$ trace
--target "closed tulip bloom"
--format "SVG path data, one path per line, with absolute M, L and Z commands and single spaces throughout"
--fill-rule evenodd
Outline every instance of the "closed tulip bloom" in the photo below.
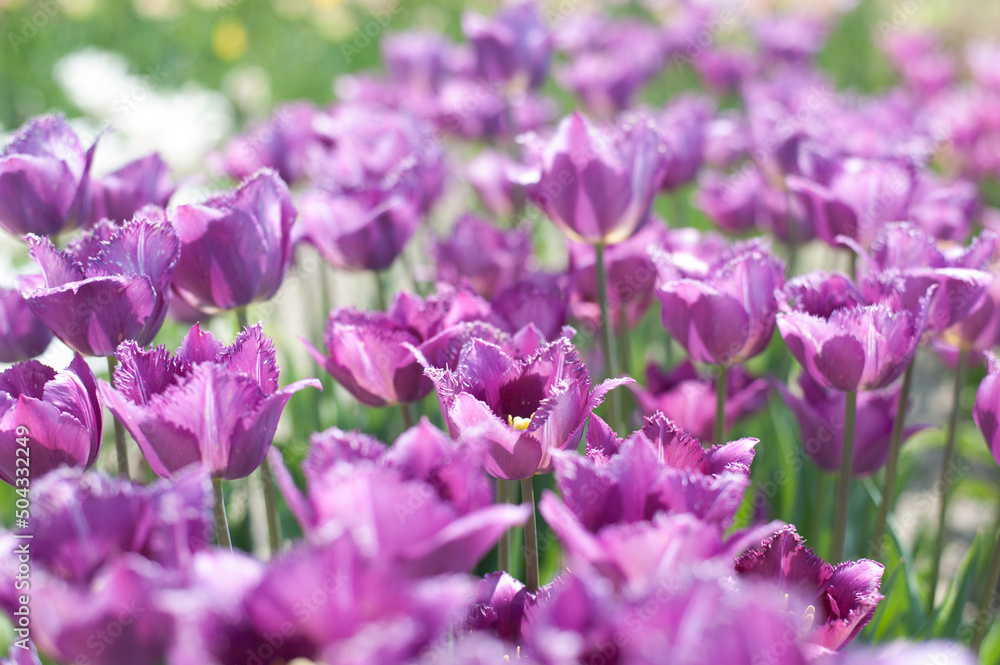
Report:
M 446 421 L 452 436 L 479 437 L 488 442 L 485 467 L 492 476 L 512 480 L 523 479 L 552 469 L 552 451 L 573 448 L 580 442 L 587 419 L 612 388 L 633 381 L 627 378 L 606 380 L 591 392 L 590 377 L 576 350 L 566 338 L 560 338 L 543 346 L 537 353 L 523 360 L 511 357 L 497 345 L 476 339 L 470 340 L 462 349 L 455 369 L 434 369 L 423 359 L 426 373 L 436 385 Z
M 132 341 L 121 346 L 116 354 L 120 364 L 115 373 L 115 387 L 101 381 L 101 394 L 109 408 L 135 439 L 154 472 L 161 477 L 171 477 L 189 465 L 199 463 L 215 477 L 228 480 L 246 477 L 263 462 L 270 447 L 283 409 L 293 394 L 307 386 L 321 387 L 316 379 L 304 379 L 279 390 L 275 347 L 257 324 L 243 331 L 228 348 L 196 325 L 188 332 L 176 354 L 172 357 L 163 346 L 144 350 Z
M 466 177 L 484 206 L 496 218 L 511 218 L 523 202 L 524 194 L 520 186 L 514 181 L 513 176 L 521 167 L 508 156 L 498 151 L 486 150 L 467 163 L 465 170 Z
M 314 122 L 319 112 L 310 102 L 293 102 L 277 107 L 266 121 L 250 128 L 242 134 L 235 137 L 227 144 L 221 157 L 222 167 L 233 179 L 242 180 L 250 177 L 263 168 L 273 168 L 284 181 L 290 185 L 301 180 L 305 175 L 311 152 L 325 147 L 314 127 Z
M 876 390 L 887 386 L 900 377 L 912 358 L 927 326 L 931 290 L 922 300 L 918 310 L 896 309 L 884 302 L 871 305 L 846 303 L 840 306 L 811 311 L 788 308 L 777 316 L 777 326 L 793 356 L 820 386 L 841 391 Z M 794 302 L 820 302 L 818 295 L 822 287 L 797 278 L 790 283 L 785 292 L 792 296 Z
M 134 214 L 147 205 L 154 205 L 164 209 L 176 188 L 170 176 L 169 168 L 157 152 L 148 156 L 132 161 L 111 174 L 99 178 L 93 177 L 91 181 L 92 204 L 90 218 L 92 225 L 103 219 L 109 219 L 120 223 L 132 218 Z
M 96 142 L 88 151 L 84 150 L 63 116 L 41 116 L 33 119 L 19 130 L 12 141 L 0 155 L 0 227 L 13 234 L 53 235 L 84 225 L 90 218 L 90 201 L 89 172 Z
M 278 290 L 290 263 L 292 254 L 291 233 L 296 214 L 287 185 L 272 170 L 264 169 L 245 181 L 235 191 L 210 199 L 204 203 L 181 205 L 169 214 L 181 241 L 181 253 L 173 280 L 173 289 L 191 305 L 207 312 L 220 312 L 270 299 Z
M 974 419 L 985 439 L 987 445 L 995 460 L 1000 464 L 1000 413 L 1000 360 L 990 351 L 987 355 L 989 369 L 987 375 L 981 383 L 977 391 L 973 412 Z
M 568 322 L 569 312 L 564 276 L 540 272 L 527 276 L 501 290 L 491 301 L 492 321 L 509 333 L 515 333 L 528 325 L 536 327 L 545 339 L 552 340 L 559 336 Z
M 526 265 L 531 253 L 531 239 L 525 230 L 504 231 L 476 216 L 467 213 L 461 217 L 452 229 L 448 237 L 435 242 L 432 247 L 439 280 L 454 284 L 466 280 L 476 292 L 489 299 L 519 279 L 526 271 Z
M 103 412 L 97 393 L 97 385 L 93 372 L 81 356 L 76 355 L 68 367 L 58 372 L 39 362 L 31 360 L 17 364 L 0 374 L 0 478 L 11 485 L 26 486 L 28 470 L 35 479 L 60 466 L 74 466 L 89 468 L 96 461 L 101 444 Z M 29 460 L 29 467 L 18 466 L 17 459 Z M 17 449 L 24 449 L 26 453 L 19 455 Z M 26 438 L 27 444 L 21 445 Z
M 167 311 L 170 282 L 179 258 L 181 245 L 173 227 L 162 219 L 162 213 L 147 208 L 122 227 L 106 221 L 72 243 L 64 250 L 57 249 L 48 238 L 29 236 L 27 240 L 32 258 L 42 268 L 42 275 L 21 276 L 17 285 L 33 311 L 68 347 L 86 355 L 111 356 L 120 343 L 129 339 L 141 345 L 149 343 L 160 329 Z
M 821 469 L 828 472 L 838 472 L 841 460 L 845 398 L 843 392 L 826 390 L 807 373 L 801 373 L 798 383 L 802 389 L 802 398 L 791 394 L 783 384 L 777 385 L 784 401 L 798 421 L 804 450 L 811 460 Z M 856 476 L 869 476 L 885 466 L 890 453 L 890 438 L 899 400 L 899 386 L 876 391 L 865 391 L 858 396 L 856 424 L 853 453 L 852 474 Z M 924 426 L 911 426 L 904 431 L 902 440 L 921 430 Z
M 472 46 L 475 57 L 476 74 L 492 84 L 506 84 L 520 90 L 538 88 L 547 74 L 551 52 L 553 47 L 552 40 L 538 8 L 533 2 L 526 1 L 503 10 L 491 19 L 474 13 L 466 13 L 462 18 L 462 31 Z
M 625 132 L 618 135 L 603 133 L 578 112 L 561 122 L 554 136 L 540 152 L 537 165 L 525 178 L 529 194 L 571 240 L 591 244 L 615 244 L 628 238 L 646 221 L 664 169 L 664 158 L 655 129 L 648 121 L 639 120 Z
M 696 205 L 723 231 L 732 234 L 744 234 L 755 229 L 757 225 L 759 209 L 758 197 L 765 184 L 759 172 L 755 170 L 747 173 L 741 172 L 728 177 L 710 171 L 703 174 L 699 179 L 699 187 L 696 197 Z
M 973 219 L 977 217 L 981 207 L 975 182 L 963 178 L 950 182 L 940 180 L 929 174 L 922 174 L 918 181 L 909 206 L 909 218 L 931 236 L 940 240 L 964 241 L 970 235 Z
M 15 289 L 0 288 L 0 362 L 12 363 L 30 359 L 38 356 L 46 350 L 53 336 L 48 327 L 33 313 L 24 297 Z
M 685 278 L 667 282 L 661 285 L 657 293 L 662 305 L 661 317 L 665 329 L 683 346 L 693 361 L 730 366 L 756 356 L 766 348 L 772 336 L 778 307 L 774 292 L 784 285 L 784 264 L 757 241 L 738 246 L 718 261 L 704 279 Z
M 357 271 L 364 270 L 382 271 L 390 267 L 404 249 L 420 222 L 418 211 L 404 198 L 396 197 L 370 208 L 361 197 L 338 196 L 314 190 L 303 196 L 300 203 L 301 211 L 300 223 L 304 240 L 316 247 L 327 262 L 340 269 Z
M 681 94 L 663 112 L 656 117 L 656 127 L 665 144 L 667 165 L 660 186 L 663 191 L 673 191 L 692 181 L 695 177 L 703 161 L 706 126 L 713 115 L 714 110 L 711 101 L 700 96 Z

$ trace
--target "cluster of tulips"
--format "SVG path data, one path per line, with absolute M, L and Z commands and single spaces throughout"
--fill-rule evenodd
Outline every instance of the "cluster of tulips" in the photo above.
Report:
M 701 3 L 647 1 L 639 19 L 515 4 L 490 17 L 466 14 L 461 45 L 424 32 L 390 34 L 381 42 L 388 75 L 353 74 L 335 82 L 340 101 L 327 108 L 296 101 L 231 141 L 211 161 L 241 184 L 202 203 L 169 204 L 177 183 L 156 154 L 100 177 L 90 172 L 93 156 L 60 116 L 37 117 L 18 130 L 0 156 L 0 227 L 20 239 L 35 265 L 0 296 L 0 392 L 0 478 L 17 489 L 31 513 L 0 537 L 0 602 L 17 635 L 5 663 L 434 665 L 457 664 L 971 664 L 993 620 L 991 599 L 1000 569 L 1000 545 L 981 582 L 976 616 L 942 641 L 851 644 L 878 611 L 902 443 L 922 427 L 908 413 L 917 349 L 925 345 L 955 370 L 954 403 L 945 433 L 936 536 L 924 612 L 934 616 L 965 375 L 989 361 L 972 413 L 994 457 L 1000 456 L 1000 292 L 995 212 L 980 203 L 979 185 L 1000 175 L 1000 46 L 972 44 L 961 64 L 929 35 L 889 31 L 880 42 L 902 83 L 873 98 L 838 91 L 813 64 L 834 18 L 798 15 L 745 17 L 753 48 L 713 43 L 718 10 Z M 393 442 L 335 427 L 313 434 L 301 465 L 273 443 L 284 408 L 298 391 L 323 385 L 311 377 L 282 386 L 269 323 L 248 324 L 247 307 L 273 300 L 297 257 L 314 250 L 337 272 L 372 273 L 377 306 L 331 308 L 325 278 L 297 294 L 306 308 L 323 307 L 324 330 L 303 344 L 359 409 L 392 407 L 404 430 Z M 741 419 L 763 408 L 778 398 L 797 419 L 804 456 L 838 481 L 828 552 L 813 553 L 791 523 L 770 519 L 750 465 L 774 441 L 727 437 Z M 255 557 L 231 545 L 224 483 L 261 474 L 271 557 Z M 705 86 L 654 109 L 635 103 L 646 83 L 692 70 Z M 849 510 L 852 480 L 878 473 L 883 487 L 868 512 Z M 106 406 L 113 418 L 117 477 L 93 468 L 101 453 Z M 558 119 L 549 65 L 558 56 L 555 78 L 585 109 Z M 54 335 L 77 354 L 61 371 L 38 362 Z M 234 311 L 239 329 L 231 344 L 208 331 L 207 320 Z M 552 222 L 566 237 L 556 267 L 538 252 Z M 187 331 L 177 349 L 154 344 L 167 316 Z M 638 382 L 627 375 L 646 346 L 665 351 Z M 846 271 L 794 272 L 807 256 L 842 264 Z M 684 227 L 691 201 L 721 232 Z M 442 225 L 442 198 L 456 199 L 470 211 Z M 558 548 L 559 569 L 540 576 L 539 555 Z M 298 522 L 300 540 L 281 535 L 282 509 Z M 441 412 L 414 419 L 434 392 Z M 855 533 L 874 521 L 870 553 Z M 103 358 L 109 367 L 104 381 L 87 358 Z M 658 299 L 661 326 L 645 326 Z M 669 223 L 655 213 L 672 197 Z M 130 462 L 128 434 L 143 454 Z

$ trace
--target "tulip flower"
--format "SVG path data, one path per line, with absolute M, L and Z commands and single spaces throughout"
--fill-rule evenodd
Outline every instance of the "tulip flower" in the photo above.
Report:
M 116 354 L 120 363 L 115 373 L 115 388 L 102 381 L 100 385 L 101 394 L 113 414 L 120 419 L 136 441 L 154 472 L 161 477 L 170 478 L 189 465 L 199 463 L 215 478 L 231 480 L 248 476 L 263 462 L 270 447 L 282 410 L 294 393 L 308 386 L 320 387 L 316 379 L 304 379 L 279 390 L 275 348 L 258 324 L 244 330 L 228 348 L 197 324 L 188 332 L 174 357 L 162 346 L 145 350 L 133 341 L 123 344 Z
M 90 215 L 90 226 L 105 218 L 120 223 L 132 218 L 136 213 L 147 205 L 152 205 L 162 208 L 166 207 L 169 199 L 176 189 L 170 177 L 169 168 L 158 153 L 132 161 L 111 174 L 99 178 L 91 177 L 92 205 Z
M 19 362 L 41 355 L 49 345 L 53 336 L 51 331 L 31 310 L 29 305 L 22 295 L 15 289 L 0 288 L 0 362 L 7 363 Z
M 466 280 L 475 291 L 486 298 L 491 298 L 505 287 L 519 280 L 526 271 L 526 264 L 531 252 L 531 241 L 528 233 L 522 230 L 502 231 L 486 221 L 467 213 L 457 221 L 448 238 L 435 242 L 432 251 L 437 269 L 438 280 L 454 284 Z
M 491 303 L 492 321 L 507 332 L 513 334 L 529 325 L 535 327 L 545 339 L 552 340 L 559 336 L 568 322 L 569 312 L 564 278 L 560 275 L 539 272 L 531 274 L 516 282 L 509 285 L 494 296 Z
M 466 618 L 464 628 L 475 631 L 485 631 L 507 641 L 519 643 L 521 639 L 521 627 L 525 612 L 536 602 L 536 594 L 529 591 L 525 586 L 505 572 L 495 572 L 488 575 L 480 582 L 477 597 Z
M 411 31 L 388 34 L 380 43 L 383 59 L 390 79 L 407 87 L 429 92 L 436 91 L 441 81 L 448 72 L 449 60 L 449 53 L 453 46 L 445 37 L 434 32 Z
M 472 46 L 475 58 L 476 71 L 479 76 L 494 85 L 505 84 L 518 91 L 538 88 L 547 74 L 552 44 L 550 35 L 537 7 L 531 2 L 523 2 L 502 11 L 490 19 L 474 13 L 465 13 L 462 18 L 462 31 Z
M 37 117 L 21 128 L 0 155 L 0 227 L 13 234 L 57 235 L 67 230 L 83 226 L 90 220 L 90 168 L 96 143 L 85 152 L 62 115 Z
M 98 398 L 96 380 L 92 371 L 81 356 L 77 355 L 65 370 L 58 372 L 37 361 L 30 360 L 13 366 L 0 374 L 0 445 L 3 457 L 0 461 L 0 479 L 12 485 L 26 488 L 29 478 L 38 478 L 55 468 L 66 465 L 90 468 L 96 460 L 101 446 L 103 415 L 102 406 Z
M 64 250 L 57 249 L 48 238 L 29 236 L 27 240 L 32 258 L 42 269 L 42 275 L 21 276 L 18 283 L 20 291 L 35 314 L 69 347 L 82 354 L 96 356 L 111 356 L 120 343 L 129 340 L 142 345 L 149 343 L 160 329 L 167 311 L 169 286 L 181 249 L 176 231 L 153 209 L 146 209 L 121 227 L 105 222 L 77 239 Z
M 470 161 L 465 167 L 466 177 L 485 208 L 496 218 L 507 219 L 513 218 L 523 204 L 524 193 L 514 179 L 520 167 L 507 156 L 495 150 L 486 150 Z
M 741 580 L 749 579 L 772 582 L 778 587 L 774 591 L 788 599 L 789 611 L 802 617 L 798 623 L 799 639 L 823 650 L 836 651 L 850 642 L 870 620 L 883 596 L 878 592 L 885 567 L 875 561 L 865 560 L 851 561 L 832 566 L 816 556 L 807 548 L 793 526 L 788 525 L 764 541 L 758 549 L 752 549 L 736 560 L 735 567 Z
M 296 214 L 287 185 L 273 171 L 265 169 L 246 180 L 235 191 L 209 200 L 203 203 L 181 205 L 169 214 L 181 241 L 181 253 L 173 279 L 173 290 L 191 306 L 212 313 L 244 307 L 253 302 L 270 299 L 278 290 L 291 261 L 291 230 Z
M 274 169 L 283 180 L 290 185 L 299 181 L 305 176 L 311 150 L 322 148 L 323 144 L 313 124 L 320 112 L 309 102 L 293 102 L 276 108 L 265 122 L 251 127 L 243 134 L 236 136 L 227 144 L 221 157 L 222 167 L 229 176 L 241 181 L 251 177 L 260 170 L 266 168 Z
M 665 145 L 667 165 L 659 187 L 664 191 L 675 191 L 693 180 L 702 162 L 706 125 L 713 115 L 713 104 L 705 97 L 683 94 L 675 98 L 667 107 L 663 113 L 656 117 L 656 127 Z
M 987 447 L 995 460 L 1000 464 L 1000 360 L 991 352 L 987 353 L 989 368 L 988 373 L 978 388 L 973 409 L 973 418 L 984 438 Z M 972 644 L 977 651 L 989 625 L 990 609 L 989 605 L 991 594 L 983 594 L 979 609 Z M 1000 554 L 1000 531 L 997 535 L 997 546 L 986 582 L 987 586 L 982 588 L 995 588 L 1000 574 L 1000 562 L 997 558 Z

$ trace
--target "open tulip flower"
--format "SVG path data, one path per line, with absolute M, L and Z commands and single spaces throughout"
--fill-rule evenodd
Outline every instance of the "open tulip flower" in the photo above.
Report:
M 589 372 L 571 343 L 564 337 L 542 346 L 534 355 L 524 359 L 511 358 L 498 344 L 472 339 L 462 349 L 455 369 L 438 369 L 423 360 L 426 375 L 431 378 L 437 388 L 443 413 L 452 436 L 482 437 L 489 443 L 484 468 L 494 477 L 510 480 L 523 479 L 552 470 L 552 451 L 575 448 L 581 439 L 587 419 L 611 389 L 633 381 L 628 378 L 607 380 L 591 391 Z
M 97 393 L 97 384 L 93 372 L 81 356 L 76 355 L 68 367 L 58 372 L 39 362 L 31 360 L 17 364 L 0 374 L 0 479 L 12 485 L 23 487 L 28 485 L 27 476 L 40 477 L 54 468 L 65 465 L 89 468 L 96 460 L 101 446 L 103 411 Z M 19 458 L 31 460 L 28 466 L 22 466 L 15 461 Z M 19 447 L 27 450 L 27 456 L 17 454 Z
M 88 151 L 84 150 L 63 116 L 39 116 L 21 128 L 12 141 L 0 155 L 0 227 L 13 234 L 57 235 L 66 230 L 83 226 L 90 220 L 91 195 L 90 190 L 90 169 L 96 143 Z
M 164 209 L 176 188 L 170 177 L 169 168 L 158 153 L 153 154 L 133 161 L 107 176 L 91 178 L 92 205 L 90 216 L 92 225 L 103 219 L 109 219 L 120 223 L 132 218 L 134 214 L 147 205 L 154 205 Z
M 479 76 L 495 85 L 506 84 L 517 90 L 536 88 L 543 82 L 547 74 L 552 45 L 552 40 L 538 7 L 532 2 L 526 1 L 506 9 L 490 19 L 474 13 L 465 13 L 462 18 L 462 31 L 472 46 L 476 70 Z
M 33 260 L 42 268 L 42 274 L 23 276 L 19 279 L 19 289 L 33 311 L 67 346 L 85 355 L 110 356 L 123 341 L 133 341 L 140 345 L 148 344 L 160 329 L 167 312 L 170 281 L 179 260 L 181 244 L 173 227 L 162 219 L 162 212 L 147 207 L 122 227 L 107 220 L 73 242 L 64 250 L 57 249 L 48 238 L 29 236 L 28 243 Z
M 0 362 L 7 363 L 19 362 L 36 357 L 43 353 L 49 345 L 53 336 L 51 330 L 32 312 L 28 303 L 17 289 L 0 288 Z
M 181 242 L 180 258 L 173 279 L 173 290 L 193 307 L 211 313 L 234 309 L 271 298 L 281 285 L 292 256 L 292 227 L 296 214 L 287 185 L 272 170 L 264 169 L 245 181 L 234 191 L 208 200 L 203 203 L 182 205 L 170 212 L 169 217 L 176 228 Z
M 246 477 L 264 462 L 284 407 L 294 393 L 308 386 L 321 388 L 317 379 L 304 379 L 279 390 L 275 348 L 259 324 L 244 330 L 228 348 L 197 324 L 188 332 L 174 357 L 162 346 L 145 350 L 133 342 L 123 344 L 116 354 L 120 364 L 114 375 L 115 388 L 102 380 L 99 389 L 110 410 L 133 436 L 154 472 L 161 477 L 171 477 L 189 465 L 200 463 L 215 477 L 229 480 Z

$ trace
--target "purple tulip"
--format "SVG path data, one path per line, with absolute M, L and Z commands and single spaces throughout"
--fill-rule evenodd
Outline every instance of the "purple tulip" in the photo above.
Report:
M 759 67 L 755 54 L 738 47 L 715 46 L 704 51 L 690 62 L 707 88 L 717 93 L 723 93 L 737 90 L 753 77 Z
M 157 152 L 148 156 L 132 161 L 111 174 L 99 178 L 91 177 L 92 206 L 90 213 L 90 226 L 105 218 L 120 223 L 130 219 L 147 204 L 165 208 L 171 196 L 176 188 L 170 176 L 168 165 L 164 162 Z
M 931 32 L 899 32 L 893 31 L 885 34 L 879 46 L 902 77 L 903 81 L 918 94 L 928 97 L 935 95 L 952 84 L 955 76 L 956 64 L 953 58 L 940 52 L 939 37 Z
M 18 131 L 11 142 L 0 155 L 0 227 L 13 234 L 57 235 L 66 230 L 82 226 L 90 219 L 90 169 L 96 143 L 85 152 L 62 115 L 36 117 Z
M 134 341 L 121 345 L 116 355 L 120 364 L 115 373 L 114 387 L 102 381 L 100 387 L 101 395 L 111 411 L 133 436 L 153 471 L 161 477 L 172 477 L 188 465 L 199 463 L 215 477 L 229 480 L 246 477 L 263 462 L 270 447 L 283 409 L 293 394 L 307 386 L 321 387 L 316 379 L 301 380 L 279 390 L 275 348 L 271 340 L 265 337 L 260 324 L 247 328 L 228 347 L 196 325 L 188 332 L 174 357 L 163 346 L 143 350 Z
M 525 613 L 535 602 L 536 594 L 531 592 L 520 582 L 505 572 L 496 572 L 486 575 L 480 584 L 476 599 L 470 609 L 464 628 L 475 631 L 485 631 L 507 641 L 517 643 L 521 642 L 521 625 Z
M 0 288 L 0 362 L 11 363 L 23 361 L 41 355 L 49 345 L 53 336 L 51 331 L 31 310 L 29 305 L 22 295 L 15 289 Z
M 667 229 L 663 244 L 650 246 L 648 253 L 656 269 L 659 281 L 666 282 L 684 278 L 705 279 L 716 269 L 716 264 L 722 262 L 732 251 L 729 241 L 720 234 L 713 232 L 701 232 L 693 228 Z
M 997 73 L 997 67 L 1000 62 L 1000 48 L 996 43 L 984 42 L 975 42 L 966 49 L 965 58 L 974 79 L 986 88 L 995 91 L 1000 91 L 1000 77 Z
M 656 269 L 648 251 L 650 247 L 665 247 L 670 245 L 669 231 L 654 220 L 623 242 L 606 247 L 604 257 L 608 288 L 609 311 L 619 313 L 611 320 L 615 329 L 620 331 L 622 321 L 620 308 L 624 307 L 624 323 L 630 328 L 635 327 L 648 309 L 652 299 L 656 278 Z M 569 278 L 572 285 L 572 311 L 575 318 L 593 325 L 596 330 L 600 324 L 600 310 L 597 293 L 597 279 L 595 267 L 596 254 L 592 246 L 576 243 L 569 243 Z
M 365 270 L 381 271 L 390 267 L 403 250 L 419 224 L 420 218 L 416 209 L 403 197 L 394 197 L 377 206 L 369 207 L 359 198 L 333 195 L 318 191 L 310 191 L 300 199 L 301 214 L 300 221 L 304 240 L 316 247 L 326 261 L 337 268 L 356 271 Z
M 439 34 L 432 32 L 410 31 L 386 35 L 380 44 L 383 58 L 390 79 L 409 88 L 430 92 L 437 90 L 449 67 L 449 53 L 453 46 L 449 41 Z
M 613 136 L 598 129 L 577 112 L 560 123 L 555 135 L 539 153 L 537 167 L 525 179 L 529 195 L 572 241 L 593 244 L 615 244 L 628 238 L 645 222 L 664 169 L 663 155 L 658 150 L 659 139 L 651 123 L 640 120 L 632 127 L 619 136 Z
M 984 353 L 1000 344 L 1000 280 L 994 278 L 979 300 L 964 319 L 944 332 L 941 337 L 932 341 L 935 348 L 953 367 L 957 361 L 958 350 L 963 348 L 967 350 L 970 361 L 980 364 L 986 361 Z
M 723 231 L 732 234 L 744 234 L 755 229 L 758 224 L 759 205 L 758 200 L 759 192 L 766 185 L 757 170 L 745 173 L 741 172 L 729 177 L 722 176 L 712 171 L 705 172 L 699 180 L 699 187 L 696 197 L 696 206 Z
M 949 182 L 939 180 L 925 172 L 919 178 L 909 206 L 909 219 L 931 236 L 940 240 L 962 241 L 969 236 L 973 220 L 978 214 L 980 207 L 976 185 L 973 181 L 961 179 Z
M 246 180 L 234 191 L 199 204 L 186 204 L 170 212 L 170 217 L 182 242 L 180 259 L 173 280 L 173 289 L 191 305 L 206 312 L 218 312 L 246 306 L 252 302 L 270 299 L 278 290 L 292 258 L 291 231 L 296 214 L 287 185 L 273 171 L 265 169 Z
M 57 249 L 49 239 L 32 236 L 27 238 L 32 258 L 42 268 L 42 274 L 19 277 L 18 287 L 34 313 L 69 347 L 86 355 L 111 356 L 119 344 L 127 340 L 148 344 L 160 329 L 167 311 L 169 286 L 179 259 L 181 244 L 173 227 L 162 219 L 162 213 L 148 208 L 119 228 L 109 221 L 100 224 L 87 234 L 78 238 L 64 250 Z
M 749 153 L 750 144 L 749 128 L 745 119 L 742 115 L 731 110 L 719 111 L 717 116 L 706 121 L 703 130 L 703 161 L 710 166 L 719 169 L 727 169 L 733 166 L 743 157 Z
M 799 376 L 799 383 L 803 394 L 801 398 L 794 396 L 781 383 L 777 386 L 785 402 L 797 419 L 805 452 L 820 469 L 829 472 L 839 472 L 842 454 L 845 396 L 841 391 L 827 391 L 806 372 Z M 899 386 L 878 391 L 861 393 L 858 397 L 852 468 L 853 476 L 866 476 L 875 473 L 885 465 L 889 456 L 890 438 L 899 400 Z M 904 431 L 902 440 L 921 430 L 924 426 L 911 426 Z
M 823 296 L 827 290 L 839 290 L 846 279 L 842 276 L 833 276 L 817 284 L 815 278 L 797 278 L 789 282 L 784 292 L 794 304 L 777 315 L 777 327 L 793 356 L 821 387 L 843 391 L 866 391 L 884 388 L 901 376 L 912 358 L 926 328 L 931 292 L 924 296 L 917 311 L 895 309 L 885 302 L 872 305 L 859 304 L 850 296 L 831 305 Z M 812 309 L 811 304 L 823 309 Z
M 704 146 L 706 125 L 711 118 L 714 110 L 710 101 L 703 97 L 683 94 L 674 99 L 668 107 L 656 117 L 656 126 L 665 146 L 667 165 L 659 187 L 664 191 L 674 191 L 692 181 L 701 165 Z
M 486 150 L 467 163 L 465 170 L 467 179 L 485 208 L 495 217 L 505 219 L 512 218 L 523 204 L 523 190 L 514 180 L 514 176 L 521 167 L 509 157 L 502 153 L 494 150 Z
M 27 486 L 29 471 L 31 477 L 37 478 L 55 468 L 66 465 L 88 468 L 96 461 L 101 444 L 103 415 L 101 403 L 98 399 L 96 380 L 92 371 L 81 356 L 77 355 L 65 370 L 58 372 L 37 361 L 29 361 L 17 364 L 0 374 L 0 446 L 4 452 L 0 464 L 0 479 L 14 486 Z M 17 459 L 23 459 L 28 466 L 18 464 Z M 17 454 L 23 448 L 24 454 Z
M 685 360 L 668 372 L 664 372 L 654 364 L 648 364 L 646 369 L 647 387 L 636 384 L 630 386 L 637 398 L 643 415 L 652 416 L 659 410 L 683 430 L 703 441 L 711 441 L 715 412 L 715 379 L 701 376 L 690 361 Z M 771 383 L 765 378 L 754 378 L 740 366 L 736 366 L 727 371 L 727 391 L 725 403 L 725 428 L 730 432 L 738 420 L 763 408 L 766 404 Z
M 833 651 L 838 650 L 852 640 L 870 620 L 883 597 L 878 592 L 884 568 L 882 564 L 869 560 L 849 561 L 833 566 L 816 557 L 806 546 L 790 524 L 762 543 L 759 549 L 750 550 L 736 561 L 736 570 L 741 579 L 770 582 L 776 585 L 775 594 L 787 594 L 790 611 L 802 617 L 798 626 L 802 641 Z
M 629 378 L 607 380 L 591 391 L 590 377 L 576 350 L 566 338 L 560 338 L 543 346 L 532 356 L 523 360 L 511 357 L 496 344 L 476 339 L 470 340 L 462 349 L 455 369 L 436 369 L 422 358 L 426 373 L 437 387 L 443 413 L 452 436 L 479 437 L 488 441 L 485 469 L 494 477 L 515 480 L 551 471 L 553 451 L 574 448 L 580 442 L 587 419 L 612 388 L 632 382 Z
M 322 543 L 349 531 L 367 555 L 419 576 L 468 571 L 494 546 L 504 532 L 528 519 L 529 507 L 491 503 L 489 486 L 482 471 L 482 452 L 473 441 L 458 447 L 425 420 L 398 439 L 404 450 L 386 452 L 385 446 L 336 429 L 312 437 L 316 452 L 311 452 L 304 467 L 308 485 L 308 496 L 301 495 L 277 452 L 271 454 L 281 490 L 310 543 Z M 371 447 L 356 453 L 351 447 L 358 443 Z M 383 450 L 371 450 L 373 442 Z
M 987 352 L 989 368 L 988 373 L 981 383 L 977 391 L 973 412 L 973 417 L 985 440 L 988 448 L 999 465 L 1000 463 L 1000 411 L 1000 360 L 991 352 Z
M 528 275 L 516 282 L 507 286 L 494 296 L 491 305 L 492 315 L 491 320 L 504 330 L 512 334 L 529 325 L 536 327 L 543 337 L 548 340 L 553 340 L 561 334 L 568 321 L 569 315 L 568 300 L 563 276 L 539 272 Z
M 533 2 L 526 1 L 503 10 L 491 19 L 472 13 L 465 13 L 462 18 L 462 31 L 474 50 L 476 74 L 492 85 L 506 85 L 515 90 L 535 89 L 541 85 L 547 75 L 552 45 L 552 41 L 538 8 Z
M 447 239 L 435 242 L 431 249 L 437 268 L 437 279 L 456 285 L 465 279 L 475 291 L 486 298 L 491 298 L 505 287 L 519 280 L 526 271 L 526 265 L 531 253 L 531 240 L 529 234 L 522 230 L 502 231 L 492 224 L 471 214 L 465 214 L 456 223 Z
M 830 27 L 817 18 L 803 15 L 776 15 L 760 21 L 754 26 L 757 40 L 765 57 L 771 61 L 798 64 L 811 60 L 820 52 L 825 44 Z
M 778 305 L 774 293 L 784 285 L 784 264 L 768 252 L 761 242 L 751 242 L 739 245 L 718 260 L 704 279 L 684 278 L 666 282 L 660 286 L 657 293 L 662 305 L 662 322 L 668 333 L 682 345 L 694 361 L 731 366 L 763 352 L 772 337 Z
M 313 125 L 319 112 L 310 102 L 293 102 L 276 108 L 266 122 L 254 126 L 228 142 L 221 158 L 223 170 L 231 177 L 239 181 L 245 180 L 264 168 L 274 169 L 283 180 L 290 185 L 299 181 L 305 176 L 312 151 L 323 149 L 323 143 Z

